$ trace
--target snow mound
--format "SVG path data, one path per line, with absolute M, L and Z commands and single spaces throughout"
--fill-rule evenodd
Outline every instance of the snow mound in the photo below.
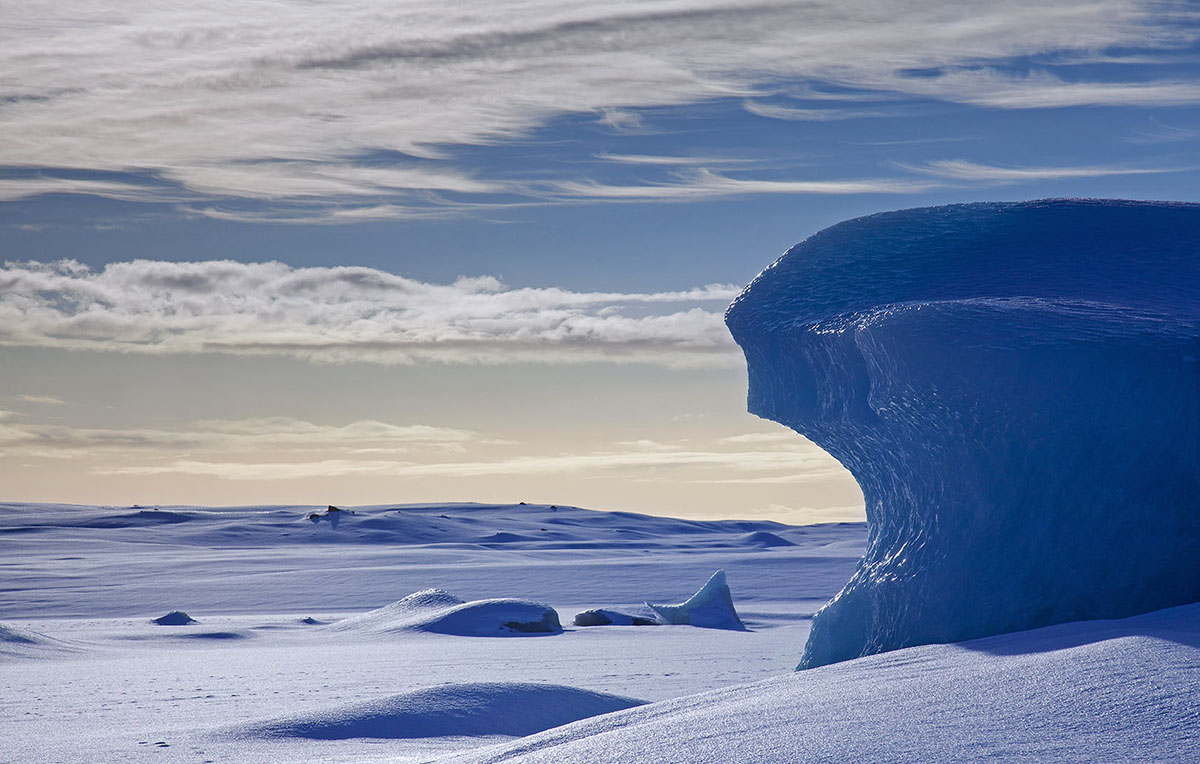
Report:
M 152 623 L 165 626 L 178 626 L 194 624 L 198 622 L 183 611 L 172 611 L 164 615 L 151 620 Z
M 1073 623 L 953 645 L 922 646 L 794 673 L 767 680 L 655 703 L 453 757 L 458 764 L 588 764 L 645 761 L 660 764 L 710 764 L 715 761 L 790 764 L 794 762 L 901 764 L 954 762 L 958 764 L 1077 764 L 1081 762 L 1154 762 L 1158 764 L 1195 764 L 1199 734 L 1195 688 L 1200 681 L 1200 606 L 1192 605 L 1121 621 Z
M 235 734 L 252 737 L 293 737 L 324 740 L 341 740 L 355 738 L 381 738 L 390 739 L 459 736 L 525 736 L 583 719 L 643 705 L 642 700 L 559 685 L 519 683 L 464 683 L 422 689 L 368 702 L 332 709 L 315 715 L 307 714 L 236 728 Z
M 765 531 L 755 531 L 744 535 L 740 537 L 740 544 L 747 546 L 755 546 L 765 548 L 787 546 L 794 546 L 794 543 L 776 534 Z
M 391 633 L 403 631 L 419 631 L 464 636 L 509 636 L 521 634 L 552 634 L 561 632 L 561 625 L 556 611 L 547 605 L 529 600 L 504 598 L 466 602 L 446 591 L 427 588 L 381 608 L 334 623 L 324 628 L 336 631 L 355 631 L 379 633 Z
M 725 321 L 748 359 L 749 411 L 789 426 L 827 450 L 853 473 L 864 494 L 870 534 L 866 553 L 843 591 L 815 616 L 801 667 L 811 667 L 911 645 L 954 641 L 1075 620 L 1128 615 L 1200 600 L 1200 524 L 1195 521 L 1195 498 L 1200 491 L 1200 401 L 1196 351 L 1200 330 L 1200 205 L 1096 200 L 1052 200 L 946 206 L 886 213 L 837 224 L 800 243 L 757 277 L 729 308 Z
M 584 610 L 574 616 L 573 625 L 578 626 L 623 625 L 641 626 L 646 625 L 656 625 L 660 623 L 655 619 L 640 615 L 602 608 Z
M 736 612 L 724 570 L 717 570 L 699 591 L 683 603 L 674 605 L 658 605 L 646 603 L 658 616 L 662 623 L 674 625 L 691 625 L 700 627 L 736 630 L 746 630 Z

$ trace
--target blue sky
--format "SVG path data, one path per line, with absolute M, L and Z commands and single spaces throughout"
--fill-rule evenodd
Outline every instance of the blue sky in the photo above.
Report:
M 0 360 L 0 471 L 9 499 L 123 503 L 366 502 L 529 499 L 694 516 L 756 516 L 801 521 L 861 516 L 854 482 L 808 443 L 744 413 L 744 371 L 719 315 L 735 291 L 792 244 L 830 223 L 876 211 L 941 203 L 1071 196 L 1197 200 L 1200 134 L 1200 14 L 1190 2 L 874 2 L 738 3 L 692 0 L 628 3 L 307 3 L 283 1 L 241 4 L 21 3 L 0 26 Z

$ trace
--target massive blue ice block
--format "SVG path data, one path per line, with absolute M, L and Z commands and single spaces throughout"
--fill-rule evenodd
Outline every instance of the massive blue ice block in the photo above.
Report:
M 748 360 L 750 412 L 785 424 L 822 446 L 848 468 L 863 489 L 869 526 L 868 550 L 846 587 L 815 616 L 801 669 L 917 644 L 956 641 L 1072 620 L 1119 617 L 1200 599 L 1200 204 L 1098 200 L 1050 200 L 944 206 L 879 214 L 834 225 L 794 247 L 757 277 L 729 308 L 725 320 Z

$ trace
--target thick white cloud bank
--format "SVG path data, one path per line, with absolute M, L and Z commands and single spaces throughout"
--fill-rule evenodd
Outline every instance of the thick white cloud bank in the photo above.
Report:
M 823 121 L 871 113 L 867 108 L 846 109 L 847 99 L 917 97 L 1003 108 L 1097 105 L 1168 105 L 1200 102 L 1195 80 L 1139 66 L 1167 61 L 1196 40 L 1195 21 L 1172 3 L 1125 0 L 974 2 L 951 0 L 764 2 L 749 4 L 718 0 L 655 0 L 651 2 L 361 2 L 314 3 L 278 0 L 230 5 L 209 0 L 181 5 L 141 0 L 119 3 L 38 1 L 6 4 L 0 44 L 0 155 L 9 169 L 43 168 L 53 173 L 0 176 L 0 200 L 54 192 L 79 193 L 142 201 L 193 201 L 199 213 L 235 217 L 245 212 L 205 205 L 205 199 L 236 199 L 316 205 L 288 212 L 299 217 L 356 220 L 425 215 L 500 193 L 555 199 L 701 194 L 903 192 L 915 185 L 895 179 L 795 178 L 772 187 L 709 173 L 664 190 L 598 186 L 587 179 L 487 178 L 448 159 L 447 147 L 490 144 L 521 137 L 561 116 L 588 115 L 617 131 L 637 126 L 637 108 L 687 105 L 716 98 L 739 98 L 758 117 Z M 1067 79 L 1060 64 L 1099 63 L 1109 66 L 1103 74 L 1075 69 Z M 767 103 L 785 86 L 804 108 Z M 1115 56 L 1111 50 L 1138 51 L 1136 56 Z
M 383 363 L 641 362 L 674 366 L 726 366 L 737 362 L 737 352 L 723 325 L 720 311 L 739 289 L 731 285 L 712 285 L 681 291 L 653 293 L 578 292 L 557 288 L 510 288 L 493 277 L 461 278 L 449 285 L 424 282 L 365 267 L 293 267 L 279 262 L 251 263 L 216 261 L 185 263 L 139 260 L 112 263 L 97 271 L 73 261 L 5 263 L 0 270 L 0 345 L 147 353 L 222 353 L 290 356 L 317 362 L 357 361 Z

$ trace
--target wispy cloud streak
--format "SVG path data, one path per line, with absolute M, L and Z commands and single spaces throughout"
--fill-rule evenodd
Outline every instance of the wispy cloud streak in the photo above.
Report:
M 965 160 L 940 160 L 917 166 L 902 165 L 907 169 L 942 178 L 966 181 L 1014 182 L 1130 175 L 1158 174 L 1184 171 L 1189 168 L 1135 168 L 1112 166 L 1015 167 L 1005 167 L 976 163 Z
M 1138 67 L 1195 44 L 1197 21 L 1173 4 L 1139 0 L 964 2 L 957 0 L 827 0 L 743 3 L 730 0 L 653 0 L 594 3 L 541 0 L 526 3 L 437 1 L 329 3 L 276 0 L 240 5 L 235 19 L 217 0 L 181 4 L 134 0 L 108 5 L 34 0 L 10 6 L 0 40 L 0 155 L 12 171 L 0 183 L 0 200 L 50 193 L 90 194 L 140 202 L 166 198 L 313 202 L 294 211 L 296 218 L 329 218 L 328 204 L 345 212 L 344 220 L 394 217 L 541 188 L 478 176 L 454 163 L 452 147 L 489 145 L 522 138 L 559 117 L 590 115 L 614 130 L 638 129 L 639 108 L 683 106 L 717 98 L 742 99 L 754 113 L 784 119 L 825 120 L 863 114 L 837 101 L 763 102 L 785 91 L 857 90 L 887 100 L 910 95 L 1007 109 L 1094 105 L 1164 105 L 1200 102 L 1200 87 L 1193 78 L 1143 74 Z M 1076 56 L 1099 58 L 1110 48 L 1125 51 L 1125 59 L 1108 56 L 1109 78 L 1063 80 L 1048 63 L 1013 74 L 1005 64 Z M 724 193 L 757 193 L 768 187 L 746 183 L 725 185 Z M 781 193 L 818 193 L 799 182 L 774 188 Z M 150 181 L 95 180 L 96 171 Z
M 606 184 L 593 181 L 564 181 L 553 184 L 555 191 L 568 198 L 631 200 L 687 201 L 748 194 L 793 194 L 816 195 L 887 194 L 917 193 L 939 187 L 939 183 L 917 180 L 880 178 L 819 180 L 789 180 L 734 178 L 704 168 L 684 173 L 678 173 L 674 182 L 654 184 L 622 185 Z

